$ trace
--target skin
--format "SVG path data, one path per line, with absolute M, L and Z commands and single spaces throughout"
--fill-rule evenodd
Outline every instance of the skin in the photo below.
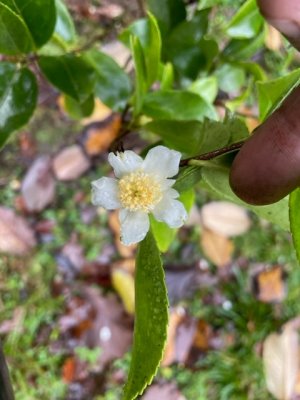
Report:
M 255 132 L 251 138 L 244 144 L 233 163 L 230 176 L 230 184 L 234 192 L 242 199 L 251 204 L 261 205 L 274 203 L 284 197 L 300 185 L 300 86 L 289 95 L 280 108 L 273 113 Z M 300 0 L 258 0 L 258 4 L 263 15 L 271 24 L 282 32 L 294 46 L 300 50 Z

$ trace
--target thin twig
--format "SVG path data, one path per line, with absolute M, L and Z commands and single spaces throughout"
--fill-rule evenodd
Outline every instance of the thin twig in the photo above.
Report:
M 219 149 L 218 149 L 189 158 L 181 161 L 180 163 L 180 167 L 188 165 L 190 161 L 195 160 L 210 160 L 222 155 L 229 153 L 236 150 L 240 149 L 246 141 L 247 140 L 242 140 L 244 141 L 237 142 Z

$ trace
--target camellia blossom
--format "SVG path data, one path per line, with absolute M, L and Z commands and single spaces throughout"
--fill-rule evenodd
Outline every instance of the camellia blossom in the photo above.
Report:
M 134 152 L 129 150 L 116 154 L 110 153 L 108 157 L 109 162 L 113 168 L 116 178 L 103 177 L 97 180 L 92 182 L 92 204 L 111 210 L 120 209 L 119 216 L 121 228 L 121 241 L 126 245 L 137 243 L 144 239 L 150 227 L 149 214 L 152 213 L 155 219 L 159 221 L 164 222 L 172 228 L 178 228 L 182 226 L 187 217 L 187 213 L 182 203 L 176 199 L 180 195 L 172 187 L 176 180 L 170 178 L 178 173 L 181 155 L 178 151 L 171 150 L 163 146 L 158 146 L 149 150 L 148 154 L 144 160 Z

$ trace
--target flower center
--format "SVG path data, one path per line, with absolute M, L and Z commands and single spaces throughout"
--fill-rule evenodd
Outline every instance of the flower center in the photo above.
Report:
M 150 212 L 161 199 L 162 195 L 161 186 L 154 177 L 142 171 L 136 171 L 127 175 L 120 179 L 119 184 L 119 198 L 121 203 L 123 207 L 128 209 L 131 211 L 139 211 Z

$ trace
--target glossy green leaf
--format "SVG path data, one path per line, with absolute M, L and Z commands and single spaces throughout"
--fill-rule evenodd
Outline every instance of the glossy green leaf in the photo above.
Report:
M 289 201 L 289 211 L 290 225 L 290 229 L 292 234 L 293 242 L 299 263 L 300 263 L 300 188 L 298 188 L 290 194 Z
M 31 51 L 34 47 L 39 48 L 49 40 L 54 30 L 56 19 L 56 13 L 55 0 L 30 0 L 26 1 L 22 0 L 1 0 L 0 4 L 6 5 L 12 12 L 19 16 L 26 26 L 31 39 Z M 10 26 L 8 31 L 10 38 L 14 41 L 19 39 L 15 31 L 13 26 Z
M 129 77 L 111 57 L 97 50 L 93 49 L 86 53 L 86 58 L 90 63 L 96 72 L 96 81 L 95 92 L 102 102 L 115 111 L 119 111 L 125 107 L 131 92 L 131 85 Z
M 139 40 L 138 37 L 132 36 L 131 39 L 131 47 L 135 68 L 135 82 L 134 105 L 134 114 L 137 115 L 140 113 L 143 103 L 144 97 L 146 93 L 147 89 L 147 76 L 145 60 L 144 56 L 143 49 Z
M 178 229 L 171 228 L 165 223 L 157 221 L 154 217 L 151 216 L 150 219 L 152 232 L 156 241 L 158 247 L 161 252 L 166 252 L 174 240 L 176 236 Z M 178 200 L 183 203 L 187 212 L 189 212 L 194 203 L 195 199 L 195 193 L 193 188 L 189 188 L 188 190 L 181 192 Z
M 218 84 L 220 89 L 224 91 L 229 93 L 233 93 L 239 91 L 246 81 L 245 70 L 234 64 L 227 63 L 222 65 L 219 69 L 217 69 L 215 73 L 218 80 Z
M 159 252 L 151 230 L 139 246 L 136 259 L 135 288 L 135 298 L 136 310 L 134 334 L 134 339 L 130 369 L 127 381 L 124 390 L 123 400 L 133 400 L 150 384 L 156 372 L 162 357 L 167 335 L 168 315 L 168 301 L 163 267 Z
M 95 105 L 94 100 L 94 96 L 92 95 L 89 97 L 82 103 L 80 103 L 75 100 L 71 97 L 70 97 L 66 95 L 64 97 L 64 101 L 65 109 L 70 116 L 75 119 L 80 119 L 90 116 L 93 111 Z
M 24 53 L 28 53 L 34 48 L 34 44 L 31 36 L 29 31 L 22 18 L 15 12 L 7 6 L 1 1 L 0 2 L 0 53 L 11 55 L 15 55 Z
M 229 169 L 219 166 L 221 167 L 216 166 L 215 168 L 209 167 L 203 167 L 202 172 L 202 177 L 208 186 L 208 187 L 213 193 L 217 194 L 220 199 L 224 199 L 243 206 L 249 209 L 261 217 L 279 226 L 285 230 L 289 230 L 289 222 L 288 201 L 287 197 L 274 204 L 265 206 L 253 206 L 246 203 L 239 199 L 232 191 L 229 184 Z
M 29 69 L 25 68 L 18 69 L 16 65 L 11 63 L 3 62 L 0 65 L 0 147 L 5 143 L 10 133 L 18 129 L 29 121 L 36 106 L 38 89 L 36 79 L 32 72 Z
M 152 118 L 157 119 L 189 120 L 196 120 L 201 121 L 206 117 L 214 119 L 218 119 L 213 106 L 206 102 L 199 96 L 193 93 L 186 91 L 175 91 L 170 90 L 166 91 L 160 91 L 149 93 L 145 96 L 142 112 L 146 115 Z
M 161 31 L 163 36 L 164 36 L 174 28 L 181 22 L 185 20 L 186 16 L 186 11 L 185 6 L 183 0 L 147 0 L 148 7 L 151 12 L 157 20 Z
M 299 85 L 300 81 L 300 67 L 294 71 L 283 77 L 272 80 L 265 82 L 256 82 L 258 93 L 259 115 L 261 121 L 267 118 L 274 110 L 278 108 L 286 97 L 290 94 L 293 89 Z
M 232 19 L 227 29 L 227 32 L 231 37 L 243 39 L 247 39 L 255 37 L 260 31 L 263 23 L 263 19 L 259 11 L 255 0 L 247 0 L 242 6 Z
M 46 78 L 55 86 L 64 93 L 75 99 L 77 101 L 81 103 L 85 101 L 89 97 L 95 86 L 96 75 L 94 69 L 83 56 L 78 56 L 69 54 L 69 55 L 54 57 L 41 56 L 39 59 L 39 65 Z
M 208 77 L 201 78 L 193 82 L 188 88 L 188 90 L 201 96 L 203 99 L 212 104 L 216 98 L 218 91 L 218 83 L 216 77 L 212 76 Z
M 71 50 L 77 42 L 77 38 L 74 24 L 72 19 L 67 8 L 62 0 L 55 0 L 56 7 L 56 11 L 57 15 L 55 28 L 52 36 L 48 42 L 39 50 L 39 54 L 47 56 L 60 56 Z
M 62 0 L 57 0 L 55 1 L 57 13 L 57 18 L 54 33 L 67 43 L 74 43 L 76 40 L 76 32 L 73 20 L 65 4 Z

